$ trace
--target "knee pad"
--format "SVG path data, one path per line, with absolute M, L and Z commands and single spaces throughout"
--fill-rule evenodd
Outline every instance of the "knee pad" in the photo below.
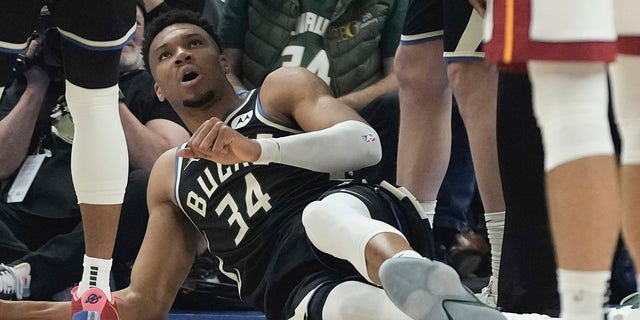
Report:
M 534 110 L 542 134 L 545 156 L 545 170 L 548 171 L 562 164 L 582 158 L 599 155 L 612 155 L 614 151 L 608 116 L 608 91 L 606 70 L 604 63 L 558 62 L 531 61 L 528 66 L 532 83 Z
M 76 86 L 66 81 L 66 96 L 69 108 L 74 121 L 74 138 L 72 152 L 71 166 L 73 182 L 79 203 L 104 205 L 121 204 L 123 200 L 128 178 L 128 153 L 117 104 L 118 86 L 102 89 L 87 89 Z
M 379 233 L 388 232 L 394 233 L 404 237 L 401 232 L 386 223 L 372 219 L 370 214 L 365 204 L 355 196 L 345 193 L 338 192 L 329 195 L 321 200 L 310 203 L 303 211 L 302 220 L 307 236 L 315 247 L 321 251 L 335 257 L 349 261 L 364 278 L 371 282 L 366 266 L 365 255 L 365 248 L 370 239 Z
M 617 61 L 610 65 L 610 76 L 612 88 L 612 93 L 614 113 L 618 129 L 622 141 L 621 164 L 640 164 L 640 90 L 638 90 L 637 85 L 640 81 L 640 56 L 624 55 L 619 55 Z
M 325 301 L 322 311 L 322 319 L 344 319 L 357 320 L 388 319 L 405 320 L 410 318 L 398 309 L 391 301 L 383 289 L 364 283 L 353 281 L 346 281 L 333 288 L 329 293 Z

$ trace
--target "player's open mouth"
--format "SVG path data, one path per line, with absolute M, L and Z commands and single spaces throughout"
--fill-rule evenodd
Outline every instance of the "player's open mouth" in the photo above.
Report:
M 188 86 L 192 85 L 196 82 L 199 77 L 199 74 L 195 72 L 188 72 L 184 74 L 181 79 L 181 84 L 184 86 Z

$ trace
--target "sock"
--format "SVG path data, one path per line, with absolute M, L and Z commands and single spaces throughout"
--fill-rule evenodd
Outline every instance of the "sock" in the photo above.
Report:
M 87 289 L 96 287 L 102 290 L 110 301 L 112 300 L 110 286 L 110 276 L 112 261 L 112 259 L 103 259 L 90 257 L 85 254 L 84 258 L 82 279 L 79 284 L 77 292 L 77 296 L 80 297 Z
M 1 97 L 5 88 L 4 86 L 0 86 L 0 97 Z
M 435 215 L 435 211 L 437 202 L 437 200 L 432 200 L 434 201 L 426 201 L 420 202 L 420 204 L 425 212 L 429 221 L 431 228 L 433 228 L 434 219 Z
M 491 250 L 491 267 L 492 273 L 491 277 L 492 283 L 492 293 L 497 295 L 499 272 L 504 231 L 505 211 L 500 211 L 498 212 L 486 213 L 484 214 Z
M 391 259 L 401 257 L 408 257 L 421 258 L 425 258 L 417 252 L 413 250 L 405 250 L 397 253 L 392 256 Z
M 561 318 L 564 320 L 602 320 L 605 314 L 605 310 L 604 306 L 607 301 L 608 282 L 610 278 L 610 270 L 596 271 L 583 271 L 562 269 L 558 269 L 558 288 L 560 296 L 561 308 Z

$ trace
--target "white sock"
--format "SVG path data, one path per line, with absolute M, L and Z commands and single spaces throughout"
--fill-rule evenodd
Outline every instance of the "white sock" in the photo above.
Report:
M 484 214 L 491 250 L 491 265 L 493 285 L 492 292 L 497 295 L 497 284 L 499 276 L 499 272 L 501 257 L 501 253 L 503 241 L 504 231 L 505 211 L 499 211 Z
M 417 252 L 413 250 L 403 250 L 405 251 L 401 251 L 393 255 L 390 259 L 401 257 L 408 257 L 421 258 L 425 258 Z
M 607 301 L 607 285 L 610 278 L 610 270 L 596 271 L 585 271 L 558 269 L 558 290 L 560 295 L 561 309 L 561 318 L 564 320 L 602 320 L 606 310 L 604 306 Z
M 4 86 L 0 86 L 0 98 L 2 95 L 5 87 Z
M 80 281 L 76 295 L 79 297 L 89 288 L 97 287 L 103 291 L 110 302 L 112 298 L 110 292 L 110 275 L 112 263 L 112 259 L 103 259 L 90 257 L 85 254 L 83 265 L 84 269 L 83 270 L 82 280 Z
M 433 228 L 434 219 L 435 215 L 435 211 L 437 202 L 437 200 L 432 200 L 434 201 L 428 201 L 420 202 L 420 204 L 425 212 L 429 221 L 431 228 Z

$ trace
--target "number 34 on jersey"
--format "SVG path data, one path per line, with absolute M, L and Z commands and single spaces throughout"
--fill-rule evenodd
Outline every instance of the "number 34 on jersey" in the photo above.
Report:
M 227 222 L 230 227 L 236 225 L 239 229 L 234 241 L 237 246 L 241 242 L 249 228 L 245 218 L 245 216 L 249 219 L 261 210 L 268 212 L 271 208 L 270 200 L 271 198 L 269 194 L 262 191 L 262 187 L 253 174 L 250 172 L 243 176 L 246 187 L 244 196 L 240 195 L 233 195 L 227 192 L 221 199 L 214 210 L 218 217 L 228 216 Z M 233 165 L 224 165 L 216 164 L 219 182 L 215 181 L 213 174 L 207 166 L 203 172 L 197 179 L 198 184 L 204 193 L 206 198 L 200 196 L 194 191 L 189 191 L 187 197 L 186 206 L 206 218 L 208 200 L 211 198 L 217 188 L 236 171 L 252 164 L 246 163 Z M 242 206 L 246 209 L 246 214 L 244 215 L 239 211 Z

